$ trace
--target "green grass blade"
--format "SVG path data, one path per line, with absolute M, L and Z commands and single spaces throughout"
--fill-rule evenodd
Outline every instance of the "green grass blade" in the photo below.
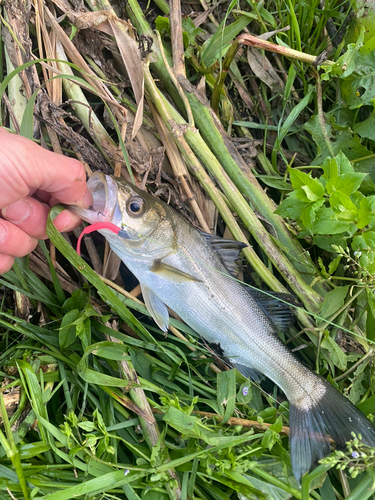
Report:
M 276 168 L 277 164 L 277 154 L 280 149 L 280 145 L 288 132 L 291 126 L 295 121 L 303 110 L 306 108 L 310 101 L 311 97 L 313 93 L 313 89 L 311 89 L 300 102 L 296 105 L 288 116 L 283 124 L 280 129 L 279 133 L 275 142 L 271 158 L 273 166 Z

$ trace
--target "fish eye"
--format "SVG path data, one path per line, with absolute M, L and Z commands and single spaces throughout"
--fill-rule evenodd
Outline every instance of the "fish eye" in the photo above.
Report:
M 137 217 L 143 214 L 145 210 L 145 202 L 142 198 L 138 196 L 135 196 L 130 199 L 127 208 L 129 215 Z

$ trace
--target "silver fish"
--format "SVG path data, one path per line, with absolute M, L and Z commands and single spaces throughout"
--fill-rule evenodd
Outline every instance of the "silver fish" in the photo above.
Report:
M 169 319 L 168 308 L 172 309 L 192 328 L 209 342 L 219 344 L 224 353 L 242 374 L 256 378 L 257 373 L 264 374 L 282 389 L 290 403 L 290 451 L 293 471 L 297 481 L 317 464 L 318 460 L 330 453 L 330 435 L 341 448 L 352 438 L 351 433 L 361 433 L 363 441 L 369 446 L 375 446 L 375 430 L 366 417 L 328 382 L 301 363 L 285 346 L 277 335 L 277 325 L 286 326 L 284 312 L 276 313 L 276 322 L 271 316 L 269 304 L 256 293 L 250 290 L 231 277 L 223 261 L 226 255 L 218 238 L 206 236 L 192 226 L 171 207 L 127 182 L 97 172 L 90 178 L 88 185 L 93 194 L 93 210 L 86 210 L 68 207 L 89 223 L 109 222 L 121 229 L 120 235 L 109 229 L 100 229 L 112 249 L 139 280 L 146 306 L 160 329 L 167 332 Z

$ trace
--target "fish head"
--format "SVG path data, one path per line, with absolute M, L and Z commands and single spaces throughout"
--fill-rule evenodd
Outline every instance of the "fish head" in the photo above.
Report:
M 71 206 L 68 208 L 78 215 L 84 220 L 92 224 L 107 221 L 112 221 L 113 216 L 117 201 L 118 185 L 113 178 L 100 172 L 95 172 L 90 178 L 87 183 L 87 186 L 91 193 L 93 201 L 92 206 L 88 209 L 83 209 Z
M 169 212 L 171 207 L 124 180 L 96 172 L 90 178 L 87 185 L 93 196 L 93 203 L 89 210 L 71 206 L 67 207 L 84 220 L 92 224 L 103 223 L 99 232 L 105 236 L 111 247 L 123 260 L 126 254 L 137 254 L 154 259 L 163 257 L 175 244 L 176 239 L 173 222 Z M 120 229 L 120 234 L 105 228 L 105 223 L 109 223 Z

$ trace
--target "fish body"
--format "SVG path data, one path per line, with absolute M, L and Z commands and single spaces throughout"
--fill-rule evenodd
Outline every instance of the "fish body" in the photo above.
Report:
M 219 344 L 224 353 L 245 376 L 261 373 L 269 378 L 282 389 L 290 403 L 290 449 L 293 471 L 298 480 L 322 458 L 330 452 L 329 434 L 341 447 L 352 437 L 350 432 L 361 433 L 365 443 L 375 447 L 375 430 L 365 416 L 330 384 L 299 361 L 286 347 L 277 335 L 277 329 L 270 315 L 255 293 L 234 279 L 229 273 L 220 255 L 206 237 L 189 223 L 171 207 L 124 181 L 96 173 L 89 179 L 89 187 L 94 193 L 93 211 L 72 208 L 85 220 L 92 223 L 106 220 L 125 231 L 127 237 L 121 237 L 108 229 L 100 229 L 114 251 L 139 280 L 146 306 L 160 328 L 165 332 L 168 327 L 168 308 L 172 309 L 192 328 L 208 341 Z

